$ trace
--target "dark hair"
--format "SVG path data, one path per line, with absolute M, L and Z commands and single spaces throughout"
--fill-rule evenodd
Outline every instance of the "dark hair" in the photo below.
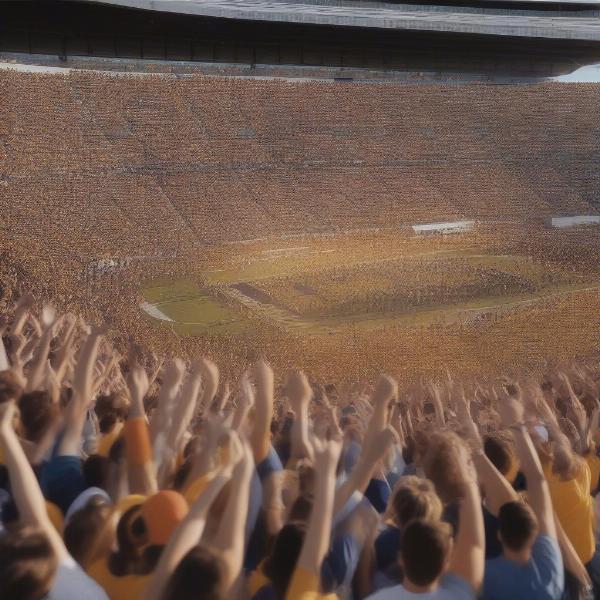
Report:
M 504 503 L 500 509 L 498 517 L 499 519 L 499 531 L 502 543 L 511 550 L 516 551 L 520 551 L 533 541 L 537 533 L 538 525 L 535 515 L 531 509 L 523 502 L 517 501 Z
M 504 436 L 498 435 L 489 435 L 485 437 L 484 444 L 484 450 L 485 454 L 490 461 L 502 475 L 506 475 L 510 472 L 513 462 L 512 442 Z
M 104 498 L 98 497 L 92 497 L 83 508 L 74 513 L 65 527 L 63 535 L 66 547 L 73 558 L 85 568 L 86 562 L 98 536 L 102 531 L 111 513 L 111 508 Z
M 411 522 L 404 529 L 402 539 L 401 557 L 405 575 L 409 581 L 417 585 L 424 586 L 431 584 L 442 574 L 450 548 L 450 535 L 447 525 L 439 522 L 422 520 L 418 519 Z
M 19 398 L 22 392 L 22 387 L 17 377 L 13 371 L 9 370 L 0 371 L 0 403 L 5 402 Z
M 225 564 L 219 556 L 204 546 L 196 546 L 187 553 L 178 565 L 172 575 L 161 600 L 225 600 L 224 578 Z
M 126 420 L 128 412 L 128 407 L 123 397 L 113 394 L 102 395 L 97 398 L 94 409 L 99 421 L 99 426 L 100 432 L 104 434 L 110 432 L 118 421 Z
M 119 520 L 116 531 L 118 550 L 109 555 L 108 566 L 109 570 L 114 576 L 139 575 L 147 575 L 154 570 L 159 560 L 164 546 L 154 545 L 143 545 L 142 539 L 147 535 L 146 526 L 140 514 L 140 505 L 136 505 L 126 511 Z M 130 532 L 134 533 L 138 541 L 131 540 Z
M 86 483 L 86 487 L 98 487 L 106 490 L 110 463 L 109 458 L 96 454 L 91 454 L 84 462 L 82 467 L 84 478 Z
M 0 587 L 3 597 L 21 600 L 40 600 L 47 595 L 51 587 L 57 568 L 58 560 L 46 535 L 38 530 L 20 527 L 0 536 Z
M 264 573 L 271 581 L 277 600 L 284 600 L 288 586 L 300 554 L 304 540 L 305 534 L 305 525 L 298 523 L 291 523 L 285 525 L 280 531 L 274 541 L 270 556 L 265 560 L 264 567 Z
M 42 437 L 49 425 L 58 414 L 59 410 L 58 406 L 52 402 L 50 395 L 45 391 L 33 391 L 22 395 L 19 400 L 18 404 L 20 412 L 24 436 L 28 440 L 34 442 L 38 442 Z
M 314 497 L 310 494 L 301 494 L 296 499 L 289 510 L 288 522 L 303 523 L 307 522 L 312 510 Z

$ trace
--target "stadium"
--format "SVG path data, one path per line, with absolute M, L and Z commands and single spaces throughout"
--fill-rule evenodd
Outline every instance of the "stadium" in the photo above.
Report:
M 598 0 L 13 0 L 0 3 L 0 598 L 10 600 L 591 600 L 600 598 L 600 8 Z
M 598 58 L 600 43 L 578 26 L 595 20 L 596 5 L 511 4 L 434 7 L 438 14 L 520 15 L 529 9 L 541 23 L 559 13 L 573 32 L 556 27 L 546 38 L 460 32 L 394 29 L 375 39 L 370 25 L 358 28 L 354 67 L 346 51 L 348 27 L 277 22 L 270 31 L 271 55 L 257 44 L 265 26 L 261 21 L 177 13 L 175 8 L 205 10 L 204 3 L 151 4 L 138 3 L 7 3 L 3 5 L 2 135 L 3 267 L 20 286 L 34 285 L 119 326 L 126 324 L 143 341 L 185 350 L 206 349 L 239 367 L 260 353 L 274 351 L 283 368 L 307 363 L 319 375 L 334 377 L 349 369 L 361 376 L 382 365 L 411 377 L 419 370 L 498 371 L 521 363 L 538 369 L 545 361 L 595 353 L 598 349 L 600 205 L 598 85 L 559 81 Z M 209 59 L 196 51 L 209 28 L 222 47 Z M 307 27 L 301 61 L 294 62 L 292 27 Z M 185 23 L 186 43 L 175 35 Z M 467 51 L 480 63 L 463 61 Z M 110 40 L 105 30 L 119 23 Z

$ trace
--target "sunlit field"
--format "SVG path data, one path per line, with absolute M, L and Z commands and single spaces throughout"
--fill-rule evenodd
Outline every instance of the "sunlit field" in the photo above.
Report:
M 554 356 L 594 352 L 597 348 L 598 335 L 593 322 L 600 313 L 600 276 L 592 257 L 578 257 L 583 242 L 598 244 L 597 228 L 583 227 L 565 233 L 540 227 L 528 231 L 479 227 L 474 231 L 455 234 L 417 234 L 406 231 L 362 231 L 333 236 L 310 236 L 261 240 L 215 247 L 199 262 L 196 275 L 186 280 L 146 282 L 143 291 L 144 301 L 161 312 L 146 317 L 158 327 L 168 327 L 181 336 L 239 337 L 244 344 L 260 329 L 275 345 L 291 336 L 315 351 L 324 351 L 330 370 L 347 363 L 349 348 L 356 349 L 351 359 L 359 370 L 368 367 L 374 351 L 383 360 L 396 361 L 396 368 L 409 369 L 413 362 L 434 371 L 450 364 L 462 371 L 510 366 L 512 361 L 540 365 L 551 348 Z M 550 242 L 556 255 L 552 256 L 545 250 Z M 560 332 L 560 348 L 551 346 Z

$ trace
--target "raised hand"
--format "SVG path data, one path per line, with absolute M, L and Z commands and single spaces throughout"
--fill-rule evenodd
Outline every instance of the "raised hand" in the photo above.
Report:
M 388 404 L 393 400 L 397 399 L 398 395 L 398 386 L 396 381 L 391 377 L 383 373 L 379 378 L 376 385 L 374 395 L 374 401 L 377 403 L 383 403 Z
M 138 413 L 136 416 L 144 416 L 145 414 L 143 400 L 148 391 L 149 381 L 146 371 L 140 364 L 131 365 L 130 367 L 127 379 L 128 387 L 132 404 L 131 408 Z
M 286 384 L 285 390 L 292 409 L 295 412 L 303 406 L 309 403 L 313 396 L 313 392 L 306 376 L 302 371 L 293 371 L 288 377 Z
M 521 401 L 515 396 L 506 394 L 504 398 L 500 398 L 498 403 L 496 404 L 496 408 L 501 418 L 502 424 L 507 428 L 515 425 L 519 425 L 523 423 L 524 415 L 524 410 Z
M 14 427 L 13 425 L 16 412 L 16 403 L 13 399 L 9 401 L 0 404 L 0 432 L 5 433 L 14 431 Z
M 314 458 L 314 462 L 316 470 L 333 475 L 335 473 L 342 449 L 342 442 L 339 438 L 327 440 L 319 438 L 313 438 Z

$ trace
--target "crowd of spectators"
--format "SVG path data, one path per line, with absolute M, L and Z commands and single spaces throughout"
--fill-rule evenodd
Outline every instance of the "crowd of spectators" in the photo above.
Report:
M 600 555 L 596 548 L 598 519 L 600 372 L 597 363 L 574 363 L 550 369 L 539 379 L 525 372 L 493 380 L 482 377 L 456 380 L 449 371 L 442 380 L 402 386 L 386 374 L 373 381 L 347 384 L 313 380 L 300 370 L 276 374 L 262 358 L 251 364 L 235 384 L 222 380 L 218 366 L 206 356 L 188 360 L 158 356 L 131 342 L 122 352 L 114 345 L 115 334 L 25 295 L 3 312 L 0 352 L 0 592 L 12 600 L 202 600 L 350 600 L 578 599 L 600 597 Z
M 2 217 L 14 236 L 42 237 L 50 248 L 63 247 L 66 229 L 78 240 L 72 246 L 84 259 L 172 252 L 180 247 L 197 250 L 205 244 L 266 236 L 378 226 L 401 226 L 458 219 L 499 220 L 534 223 L 560 214 L 590 214 L 596 201 L 596 171 L 600 134 L 594 109 L 597 92 L 593 85 L 469 86 L 270 81 L 220 77 L 121 76 L 91 72 L 62 75 L 4 71 L 0 73 L 0 193 L 12 199 Z M 41 220 L 40 207 L 54 214 L 53 220 Z

